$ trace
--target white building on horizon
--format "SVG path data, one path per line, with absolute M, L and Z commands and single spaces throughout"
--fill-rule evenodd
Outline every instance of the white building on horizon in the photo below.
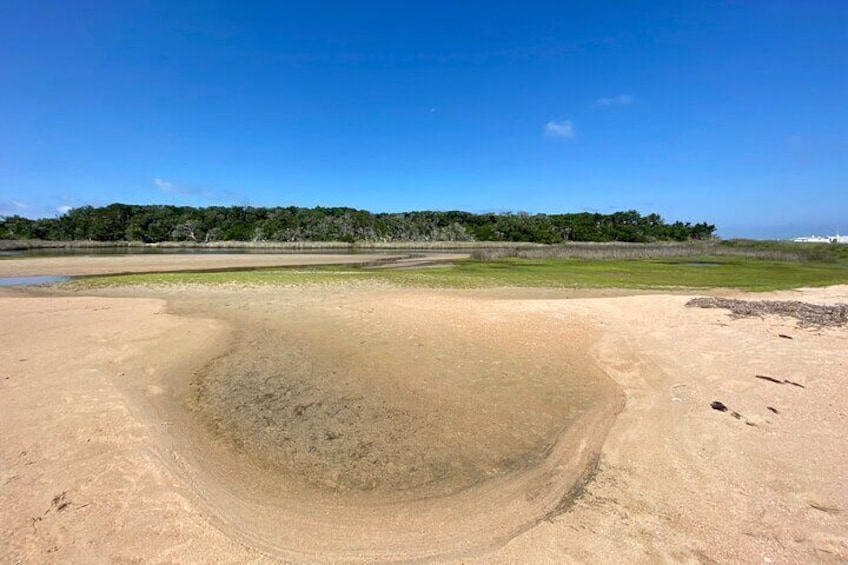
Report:
M 795 238 L 791 241 L 803 243 L 831 243 L 848 244 L 848 235 L 840 235 L 837 230 L 837 235 L 827 236 L 826 237 L 814 235 L 807 237 L 801 237 Z

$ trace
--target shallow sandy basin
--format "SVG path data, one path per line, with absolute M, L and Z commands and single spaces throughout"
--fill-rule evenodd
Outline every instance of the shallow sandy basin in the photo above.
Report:
M 725 311 L 684 308 L 687 296 L 648 295 L 592 298 L 556 291 L 439 291 L 337 285 L 286 290 L 147 290 L 148 297 L 29 296 L 13 289 L 0 293 L 3 439 L 0 449 L 0 561 L 12 563 L 209 563 L 433 560 L 464 563 L 709 562 L 789 563 L 838 562 L 848 559 L 848 411 L 844 402 L 848 364 L 846 329 L 799 329 L 791 319 L 730 319 Z M 190 434 L 191 413 L 182 420 L 169 399 L 181 375 L 192 375 L 233 343 L 233 326 L 227 316 L 203 317 L 204 304 L 230 304 L 231 311 L 258 310 L 272 302 L 306 311 L 320 303 L 332 320 L 374 328 L 372 347 L 418 320 L 441 319 L 446 327 L 463 328 L 481 346 L 516 352 L 573 336 L 579 348 L 563 344 L 563 363 L 583 355 L 621 387 L 627 401 L 604 441 L 596 476 L 561 514 L 555 508 L 581 474 L 571 463 L 587 463 L 587 457 L 562 454 L 539 483 L 527 469 L 503 474 L 442 498 L 433 494 L 404 514 L 405 500 L 380 499 L 366 508 L 364 521 L 338 521 L 353 499 L 317 492 L 318 506 L 295 497 L 286 513 L 252 497 L 265 491 L 255 470 L 230 465 L 231 447 Z M 848 286 L 769 295 L 820 302 L 848 302 Z M 423 327 L 414 337 L 434 356 L 451 344 Z M 292 528 L 307 526 L 312 538 L 292 544 L 274 522 L 282 516 Z M 585 427 L 570 426 L 591 440 L 608 428 L 602 409 Z M 754 379 L 756 374 L 791 379 L 805 388 Z M 738 419 L 709 407 L 717 399 L 742 416 Z M 516 430 L 532 421 L 544 436 L 542 418 L 513 421 Z M 544 415 L 543 396 L 522 399 Z M 485 417 L 468 419 L 469 429 L 485 431 Z M 393 316 L 374 318 L 368 307 L 381 305 Z M 492 411 L 507 406 L 492 396 Z M 563 445 L 580 446 L 580 438 L 570 437 Z M 517 418 L 518 412 L 505 411 L 500 418 Z

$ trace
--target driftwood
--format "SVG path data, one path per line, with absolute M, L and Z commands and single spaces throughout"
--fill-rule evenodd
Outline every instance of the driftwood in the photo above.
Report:
M 796 301 L 749 301 L 710 297 L 701 297 L 690 300 L 685 306 L 689 307 L 712 308 L 721 308 L 730 310 L 732 316 L 736 318 L 751 317 L 763 317 L 767 315 L 774 315 L 795 318 L 800 326 L 809 327 L 839 327 L 848 325 L 848 304 L 820 305 Z
M 801 388 L 806 388 L 805 385 L 801 384 L 797 382 L 786 379 L 779 379 L 765 375 L 755 375 L 755 378 L 759 379 L 764 380 L 778 384 L 789 384 Z
M 756 423 L 752 422 L 743 416 L 735 410 L 730 410 L 723 402 L 719 401 L 712 401 L 709 406 L 714 410 L 721 412 L 728 412 L 735 419 L 739 420 L 744 421 L 746 425 L 756 427 Z

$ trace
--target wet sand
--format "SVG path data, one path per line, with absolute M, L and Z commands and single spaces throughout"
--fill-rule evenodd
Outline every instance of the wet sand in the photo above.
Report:
M 848 558 L 847 417 L 843 402 L 847 362 L 845 329 L 802 329 L 784 318 L 732 319 L 724 311 L 684 308 L 689 296 L 648 295 L 600 297 L 550 290 L 437 291 L 351 283 L 317 287 L 248 289 L 188 287 L 112 289 L 109 296 L 38 296 L 16 289 L 0 290 L 3 379 L 0 405 L 5 431 L 0 454 L 3 562 L 385 562 L 418 560 L 462 563 L 699 562 L 839 562 Z M 848 286 L 768 295 L 817 302 L 848 302 Z M 785 386 L 755 378 L 756 373 L 793 379 L 806 387 Z M 709 407 L 716 399 L 741 415 L 738 419 Z
M 0 259 L 0 277 L 59 276 L 89 276 L 153 272 L 202 271 L 283 267 L 326 265 L 330 264 L 343 265 L 400 261 L 405 265 L 413 266 L 418 264 L 449 261 L 469 255 L 460 253 L 414 253 L 417 257 L 409 259 L 410 253 L 401 252 L 396 254 L 377 253 L 345 254 L 317 253 L 264 254 L 252 253 L 165 254 L 85 255 Z
M 309 556 L 335 562 L 351 560 L 402 560 L 464 555 L 497 546 L 555 513 L 577 483 L 589 472 L 623 396 L 586 353 L 589 341 L 581 323 L 573 326 L 527 325 L 528 318 L 499 314 L 484 303 L 457 294 L 354 285 L 334 288 L 219 290 L 200 295 L 182 288 L 167 296 L 171 311 L 185 319 L 211 316 L 224 322 L 230 334 L 218 357 L 196 369 L 189 380 L 181 373 L 160 384 L 164 393 L 151 404 L 181 431 L 172 437 L 186 465 L 175 472 L 188 470 L 220 530 L 275 557 L 297 560 Z

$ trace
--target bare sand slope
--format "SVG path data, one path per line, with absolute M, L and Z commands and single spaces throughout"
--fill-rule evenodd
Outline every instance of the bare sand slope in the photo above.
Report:
M 593 314 L 605 333 L 594 348 L 594 355 L 627 395 L 627 407 L 618 417 L 605 444 L 600 472 L 573 509 L 553 523 L 542 525 L 517 538 L 485 563 L 679 562 L 684 563 L 842 563 L 848 561 L 848 411 L 844 398 L 848 385 L 848 332 L 844 329 L 801 329 L 790 319 L 731 319 L 725 311 L 684 308 L 687 297 L 651 296 L 572 302 L 569 309 Z M 817 303 L 848 303 L 848 286 L 738 297 L 759 299 L 802 300 Z M 709 407 L 716 399 L 741 415 L 739 419 Z M 758 379 L 756 374 L 791 380 L 805 388 Z M 552 312 L 562 311 L 557 304 L 539 302 L 535 308 Z M 528 304 L 515 305 L 522 312 Z
M 730 319 L 724 311 L 685 308 L 685 296 L 575 298 L 548 291 L 430 291 L 340 286 L 323 288 L 200 292 L 198 288 L 168 291 L 171 308 L 157 298 L 30 297 L 8 290 L 0 298 L 2 444 L 0 448 L 0 562 L 56 563 L 362 562 L 419 560 L 468 563 L 839 562 L 848 559 L 848 412 L 843 401 L 848 360 L 846 330 L 798 329 L 792 320 Z M 846 286 L 769 296 L 827 302 L 848 301 Z M 346 369 L 331 378 L 314 350 L 330 332 L 339 338 L 323 353 Z M 304 368 L 283 386 L 270 369 L 292 350 L 285 364 Z M 607 373 L 627 395 L 624 411 L 611 423 L 619 402 L 601 373 Z M 594 481 L 579 487 L 609 428 Z M 368 447 L 370 466 L 352 456 L 360 442 Z M 805 388 L 754 378 L 757 374 L 792 380 Z M 310 456 L 292 460 L 284 450 L 291 443 Z M 360 412 L 345 413 L 343 398 L 359 402 Z M 730 412 L 712 410 L 713 400 L 724 402 Z M 331 472 L 346 463 L 344 478 Z M 298 408 L 303 419 L 286 422 Z M 285 445 L 268 439 L 288 435 Z M 583 396 L 583 404 L 562 401 Z
M 79 276 L 155 272 L 194 271 L 302 266 L 334 264 L 358 264 L 379 261 L 386 261 L 407 256 L 409 254 L 312 254 L 304 253 L 282 254 L 247 254 L 243 253 L 201 254 L 180 253 L 176 254 L 144 254 L 47 257 L 36 257 L 20 259 L 5 259 L 0 262 L 0 277 L 25 276 Z M 426 255 L 405 261 L 411 264 L 454 260 L 468 255 L 440 253 Z
M 167 472 L 161 458 L 167 456 L 168 447 L 159 444 L 160 428 L 170 425 L 166 421 L 151 422 L 130 399 L 129 383 L 145 375 L 151 382 L 145 393 L 155 397 L 162 368 L 186 366 L 187 357 L 202 363 L 203 348 L 226 333 L 218 323 L 182 319 L 164 314 L 165 301 L 91 298 L 14 298 L 3 298 L 0 308 L 0 363 L 3 375 L 0 385 L 0 409 L 3 425 L 3 440 L 0 446 L 0 523 L 2 528 L 1 563 L 64 563 L 215 562 L 220 554 L 230 562 L 246 562 L 259 554 L 234 545 L 206 521 L 189 502 L 186 486 Z

